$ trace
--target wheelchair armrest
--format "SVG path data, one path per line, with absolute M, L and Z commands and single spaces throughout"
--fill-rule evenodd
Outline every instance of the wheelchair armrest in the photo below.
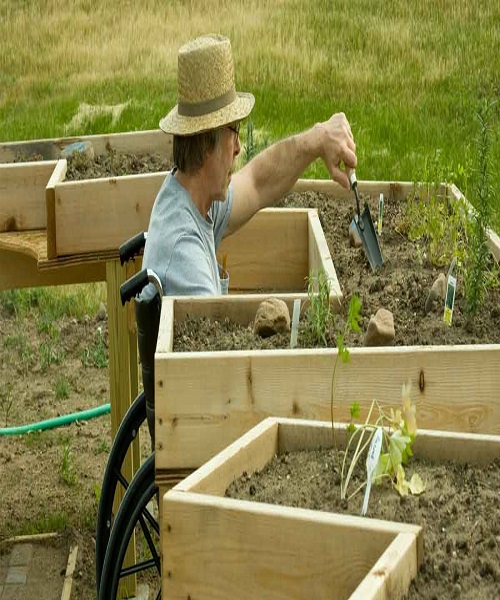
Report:
M 147 236 L 147 232 L 141 232 L 120 245 L 119 250 L 120 262 L 122 266 L 126 262 L 130 260 L 135 258 L 141 251 L 144 248 Z
M 133 276 L 120 286 L 120 294 L 122 305 L 123 306 L 130 300 L 141 292 L 146 285 L 150 282 L 154 284 L 161 298 L 163 295 L 163 291 L 161 281 L 155 272 L 150 269 L 144 269 Z

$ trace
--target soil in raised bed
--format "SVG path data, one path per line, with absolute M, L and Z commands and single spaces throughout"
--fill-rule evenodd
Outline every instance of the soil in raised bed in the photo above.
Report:
M 406 470 L 408 480 L 415 471 L 423 478 L 427 486 L 425 492 L 418 496 L 400 496 L 388 483 L 372 486 L 367 517 L 421 525 L 424 530 L 424 559 L 417 578 L 411 585 L 407 600 L 427 599 L 440 600 L 451 598 L 477 600 L 500 599 L 500 459 L 485 467 L 448 463 L 433 464 L 414 458 Z M 278 455 L 260 472 L 249 475 L 245 474 L 226 491 L 226 496 L 248 500 L 317 510 L 360 515 L 364 492 L 359 493 L 348 502 L 340 500 L 339 473 L 332 450 L 320 449 L 315 451 L 301 451 Z M 358 470 L 350 489 L 354 489 L 367 478 Z
M 92 157 L 76 152 L 67 159 L 67 169 L 65 180 L 72 181 L 129 175 L 134 174 L 159 172 L 169 170 L 173 167 L 172 161 L 157 153 L 138 154 L 118 152 L 108 145 L 106 153 Z M 43 156 L 38 154 L 20 155 L 13 162 L 24 162 L 45 160 Z
M 327 338 L 328 346 L 336 346 L 336 332 L 343 329 L 351 295 L 357 294 L 361 301 L 361 333 L 350 333 L 346 340 L 348 346 L 361 346 L 370 318 L 382 307 L 393 313 L 395 333 L 394 345 L 420 345 L 500 343 L 500 283 L 497 277 L 492 279 L 497 285 L 490 287 L 475 319 L 469 324 L 465 318 L 465 302 L 462 281 L 458 280 L 452 323 L 449 327 L 443 320 L 444 302 L 437 303 L 432 311 L 426 314 L 425 305 L 429 290 L 440 273 L 447 274 L 448 267 L 436 267 L 429 263 L 421 246 L 405 237 L 400 231 L 402 216 L 402 202 L 385 199 L 383 232 L 379 239 L 385 263 L 378 272 L 372 273 L 362 248 L 351 247 L 349 243 L 349 226 L 355 211 L 355 201 L 337 200 L 313 191 L 289 194 L 282 202 L 282 206 L 317 208 L 344 298 L 341 311 L 330 328 Z M 289 337 L 278 335 L 263 341 L 252 333 L 252 323 L 242 327 L 224 320 L 213 323 L 207 318 L 190 318 L 184 323 L 176 323 L 176 336 L 175 349 L 179 351 L 241 349 L 285 348 L 289 346 Z M 298 347 L 308 347 L 318 345 L 306 332 L 303 324 L 299 334 Z M 376 198 L 366 197 L 372 214 L 376 214 Z M 302 314 L 306 308 L 303 302 Z

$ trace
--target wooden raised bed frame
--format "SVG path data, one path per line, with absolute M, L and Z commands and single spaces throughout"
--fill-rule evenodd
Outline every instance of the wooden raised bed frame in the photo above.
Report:
M 332 446 L 331 424 L 324 422 L 269 418 L 248 432 L 164 495 L 162 502 L 161 542 L 162 548 L 162 597 L 169 600 L 191 597 L 207 600 L 225 598 L 272 600 L 284 599 L 397 600 L 405 594 L 422 561 L 424 531 L 417 526 L 359 517 L 224 498 L 225 490 L 237 478 L 261 469 L 277 454 L 287 451 Z M 420 431 L 413 448 L 420 457 L 442 461 L 449 460 L 481 464 L 487 464 L 500 456 L 500 437 L 425 431 Z M 339 445 L 345 440 L 345 427 L 337 426 Z
M 256 299 L 230 297 L 223 298 L 169 298 L 164 300 L 156 356 L 156 449 L 158 482 L 168 480 L 176 470 L 197 468 L 265 417 L 274 416 L 325 420 L 330 418 L 331 378 L 337 349 L 283 350 L 173 353 L 173 321 L 184 319 L 187 314 L 208 316 L 219 319 L 225 316 L 247 324 L 255 315 Z M 401 383 L 412 380 L 411 399 L 417 405 L 419 428 L 475 433 L 500 434 L 500 344 L 485 345 L 413 346 L 351 349 L 351 361 L 337 369 L 334 415 L 336 421 L 348 421 L 351 402 L 359 402 L 364 416 L 374 396 L 385 404 L 399 404 Z M 361 192 L 401 199 L 415 188 L 411 183 L 359 182 Z M 333 195 L 340 200 L 352 201 L 351 194 L 332 182 L 299 180 L 294 189 L 298 191 L 316 191 Z M 495 257 L 500 260 L 500 239 L 492 230 L 488 231 L 490 247 Z M 464 198 L 455 186 L 443 187 L 443 192 L 458 198 Z

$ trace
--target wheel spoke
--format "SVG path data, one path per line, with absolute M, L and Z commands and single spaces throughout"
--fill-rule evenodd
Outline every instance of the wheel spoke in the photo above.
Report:
M 156 547 L 146 523 L 142 514 L 139 518 L 139 520 L 143 533 L 152 555 L 153 559 L 154 559 L 158 569 L 159 573 L 161 569 L 159 556 Z
M 136 563 L 128 567 L 121 569 L 119 578 L 121 579 L 127 576 L 151 569 L 155 568 L 156 570 L 157 566 L 154 559 L 152 558 Z

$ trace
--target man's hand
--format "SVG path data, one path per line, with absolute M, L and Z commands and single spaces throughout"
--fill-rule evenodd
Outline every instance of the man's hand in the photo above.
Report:
M 347 189 L 350 189 L 350 184 L 348 176 L 350 170 L 355 169 L 357 163 L 356 148 L 349 123 L 344 113 L 336 113 L 327 121 L 316 125 L 317 134 L 320 138 L 320 154 L 333 180 L 337 182 Z

